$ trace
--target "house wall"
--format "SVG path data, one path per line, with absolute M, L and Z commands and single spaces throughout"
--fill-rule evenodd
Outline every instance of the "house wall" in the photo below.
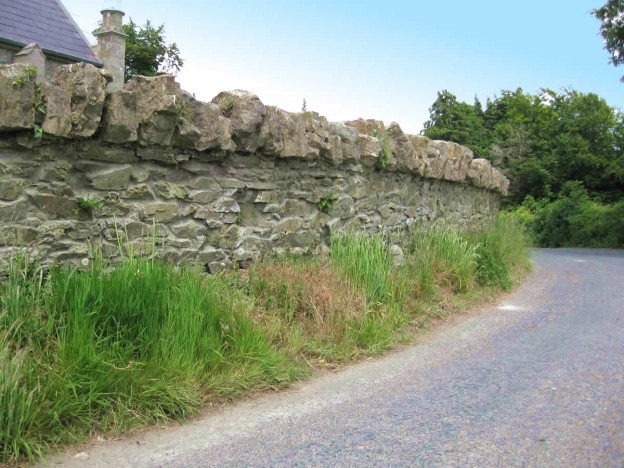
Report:
M 71 62 L 64 61 L 64 62 L 48 58 L 45 64 L 45 79 L 49 79 L 54 76 L 60 67 L 66 65 Z M 76 63 L 78 62 L 73 62 Z
M 0 44 L 0 64 L 9 64 L 13 63 L 13 59 L 14 51 L 3 47 Z
M 66 65 L 73 62 L 65 60 L 59 60 L 53 57 L 46 57 L 44 74 L 46 79 L 50 79 L 56 72 L 61 66 Z M 16 62 L 14 58 L 17 51 L 19 51 L 14 48 L 3 47 L 0 43 L 0 64 L 12 64 Z

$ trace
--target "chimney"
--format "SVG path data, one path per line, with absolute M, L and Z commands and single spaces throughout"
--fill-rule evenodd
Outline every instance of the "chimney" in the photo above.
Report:
M 94 34 L 98 40 L 98 55 L 104 66 L 104 69 L 112 75 L 113 80 L 108 85 L 108 92 L 120 90 L 124 84 L 126 35 L 123 29 L 123 21 L 124 11 L 112 8 L 102 10 L 102 25 Z

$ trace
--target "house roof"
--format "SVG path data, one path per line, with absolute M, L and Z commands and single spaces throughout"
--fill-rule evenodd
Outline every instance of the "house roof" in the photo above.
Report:
M 47 56 L 54 56 L 65 59 L 90 63 L 99 66 L 103 65 L 91 49 L 89 42 L 71 16 L 59 0 L 0 0 L 0 41 L 20 47 L 36 42 Z

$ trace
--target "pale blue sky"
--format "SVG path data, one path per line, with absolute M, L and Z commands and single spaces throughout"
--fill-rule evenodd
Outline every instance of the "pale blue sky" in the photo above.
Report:
M 610 66 L 599 34 L 599 22 L 589 14 L 592 8 L 600 7 L 606 0 L 526 0 L 519 2 L 483 0 L 412 1 L 332 0 L 182 0 L 162 2 L 143 0 L 111 0 L 105 1 L 62 0 L 86 34 L 96 28 L 100 8 L 117 5 L 139 25 L 149 19 L 156 25 L 165 24 L 167 40 L 178 43 L 185 65 L 178 79 L 184 89 L 207 101 L 223 90 L 245 89 L 256 93 L 265 104 L 278 106 L 289 111 L 300 111 L 303 99 L 307 100 L 307 109 L 317 111 L 333 122 L 361 117 L 381 119 L 388 124 L 396 120 L 407 133 L 419 133 L 439 90 L 447 89 L 464 101 L 471 102 L 476 94 L 482 101 L 500 94 L 500 90 L 520 87 L 529 92 L 536 92 L 543 87 L 558 90 L 564 87 L 598 94 L 614 107 L 624 108 L 624 85 L 618 81 L 624 70 Z

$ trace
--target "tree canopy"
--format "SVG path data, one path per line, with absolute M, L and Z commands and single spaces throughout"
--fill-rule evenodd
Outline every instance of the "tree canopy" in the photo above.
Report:
M 555 196 L 569 180 L 579 181 L 593 194 L 602 200 L 608 201 L 624 196 L 624 161 L 623 146 L 624 120 L 621 114 L 593 92 L 586 94 L 571 90 L 557 92 L 545 89 L 537 94 L 527 94 L 520 88 L 514 91 L 503 91 L 499 97 L 487 101 L 484 109 L 478 100 L 472 105 L 460 101 L 446 90 L 440 93 L 430 110 L 430 119 L 425 125 L 424 135 L 430 138 L 450 140 L 467 146 L 479 157 L 487 158 L 502 168 L 511 181 L 511 203 L 520 203 L 528 194 L 537 199 Z
M 611 55 L 611 63 L 616 67 L 624 63 L 624 0 L 608 0 L 606 4 L 601 7 L 592 11 L 592 14 L 602 22 L 600 32 L 605 42 L 605 47 Z M 621 80 L 624 82 L 624 75 Z
M 473 105 L 460 101 L 448 91 L 441 91 L 430 110 L 430 118 L 423 133 L 430 138 L 445 139 L 466 145 L 479 157 L 487 158 L 502 169 L 510 180 L 510 196 L 504 201 L 515 218 L 531 232 L 536 243 L 542 246 L 624 247 L 624 116 L 594 93 L 581 93 L 573 90 L 553 91 L 545 88 L 536 94 L 529 94 L 519 88 L 514 91 L 504 91 L 492 100 L 488 99 L 484 107 L 476 98 Z
M 125 79 L 127 80 L 137 75 L 152 76 L 163 74 L 169 74 L 176 75 L 184 63 L 176 43 L 166 44 L 164 25 L 154 27 L 148 19 L 143 27 L 135 25 L 132 19 L 122 27 L 127 35 L 125 67 Z

